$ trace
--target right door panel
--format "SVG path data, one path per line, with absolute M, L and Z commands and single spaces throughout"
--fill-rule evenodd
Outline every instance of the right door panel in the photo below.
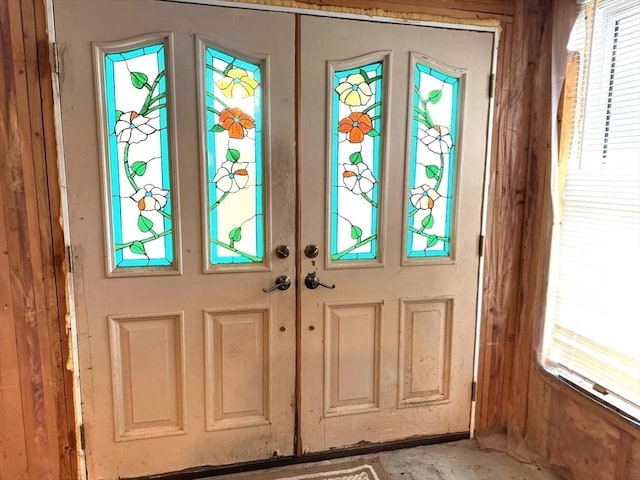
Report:
M 383 442 L 415 436 L 469 431 L 479 264 L 478 239 L 480 235 L 493 37 L 490 33 L 307 17 L 301 17 L 300 164 L 301 248 L 314 243 L 321 248 L 318 258 L 303 257 L 301 291 L 301 433 L 303 453 L 368 442 Z

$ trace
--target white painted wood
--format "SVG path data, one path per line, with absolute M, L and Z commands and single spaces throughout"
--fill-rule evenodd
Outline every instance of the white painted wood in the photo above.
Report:
M 310 290 L 301 285 L 301 435 L 303 452 L 314 452 L 366 442 L 383 442 L 416 436 L 469 431 L 479 262 L 477 243 L 480 232 L 489 102 L 488 81 L 492 66 L 493 37 L 490 33 L 301 17 L 300 163 L 302 228 L 300 249 L 309 243 L 321 246 L 318 259 L 302 258 L 301 274 L 316 271 L 321 280 L 337 288 Z M 353 267 L 328 262 L 327 224 L 329 215 L 325 206 L 327 188 L 328 136 L 323 126 L 328 124 L 326 103 L 332 87 L 327 87 L 327 65 L 382 51 L 390 51 L 388 108 L 389 126 L 386 135 L 387 165 L 382 169 L 386 202 L 381 204 L 385 242 L 380 247 L 384 254 L 377 268 L 365 268 L 375 262 Z M 457 186 L 459 190 L 455 228 L 455 257 L 447 260 L 403 262 L 404 208 L 407 193 L 405 171 L 409 90 L 412 86 L 412 52 L 464 72 L 465 88 L 461 110 L 462 137 L 458 141 L 459 157 Z M 350 378 L 356 388 L 362 388 L 373 365 L 361 368 L 362 377 L 347 365 L 335 367 L 334 350 L 325 345 L 335 343 L 333 304 L 366 305 L 381 302 L 379 355 L 370 361 L 379 361 L 378 394 L 375 408 L 345 411 L 336 416 L 330 408 L 335 382 Z M 349 344 L 354 354 L 370 351 L 369 328 L 351 334 Z M 445 309 L 422 317 L 416 312 L 433 301 Z M 431 356 L 430 365 L 417 365 Z
M 186 392 L 184 334 L 184 320 L 182 314 L 138 316 L 109 316 L 114 414 L 114 420 L 116 427 L 115 437 L 117 441 L 184 434 L 186 426 Z
M 380 326 L 382 315 L 382 303 L 361 304 L 333 304 L 329 303 L 325 305 L 325 407 L 324 411 L 326 416 L 348 414 L 357 411 L 370 411 L 379 409 Z
M 297 281 L 301 305 L 301 440 L 303 452 L 424 435 L 468 431 L 478 279 L 477 238 L 480 228 L 488 113 L 487 81 L 492 63 L 493 34 L 489 33 L 306 17 L 301 20 L 300 163 L 300 198 L 295 201 L 294 20 L 292 15 L 143 0 L 114 2 L 55 0 L 58 37 L 65 65 L 60 83 L 71 235 L 78 256 L 75 286 L 77 304 L 80 371 L 90 478 L 113 478 L 165 472 L 201 465 L 225 464 L 293 454 L 295 349 L 295 288 L 266 295 L 261 291 L 283 273 L 295 280 L 295 210 L 302 210 L 300 247 L 318 243 L 322 254 L 314 260 L 302 258 L 302 276 L 317 269 L 321 280 L 338 285 L 335 290 L 307 290 L 301 277 Z M 182 264 L 174 276 L 139 278 L 107 278 L 102 234 L 98 129 L 91 66 L 91 43 L 109 43 L 165 31 L 173 38 L 176 113 L 175 130 L 181 213 Z M 202 166 L 200 55 L 205 42 L 263 61 L 268 72 L 270 136 L 265 180 L 272 198 L 265 204 L 270 217 L 267 245 L 288 244 L 293 250 L 289 259 L 277 259 L 269 250 L 263 266 L 232 271 L 208 268 L 202 240 L 207 238 L 200 192 L 207 183 Z M 330 67 L 372 55 L 384 60 L 389 73 L 385 96 L 388 102 L 382 173 L 381 256 L 365 265 L 344 267 L 328 260 L 326 245 L 326 129 L 327 77 Z M 462 107 L 464 132 L 461 142 L 456 258 L 445 263 L 402 261 L 407 114 L 412 51 L 464 71 L 467 92 Z
M 295 187 L 294 130 L 294 19 L 293 15 L 142 0 L 90 1 L 55 0 L 55 21 L 64 67 L 61 77 L 61 105 L 71 241 L 77 256 L 74 277 L 78 325 L 79 363 L 88 473 L 91 479 L 110 479 L 173 471 L 196 466 L 233 463 L 293 454 L 295 358 L 295 288 L 264 294 L 262 288 L 273 285 L 276 275 L 295 276 L 294 255 L 285 260 L 277 259 L 270 250 L 261 272 L 203 273 L 203 261 L 200 168 L 197 73 L 198 35 L 252 58 L 264 58 L 269 64 L 270 135 L 268 152 L 275 161 L 265 186 L 273 194 L 264 208 L 270 216 L 269 245 L 287 244 L 294 249 Z M 177 187 L 175 191 L 181 208 L 182 268 L 172 275 L 137 277 L 108 277 L 105 269 L 99 144 L 92 52 L 92 42 L 110 43 L 161 32 L 172 35 L 173 47 Z M 226 380 L 219 375 L 232 376 L 226 392 L 217 392 Z M 245 336 L 254 343 L 243 343 L 238 337 Z M 245 363 L 242 356 L 251 354 L 252 359 Z
M 401 300 L 399 360 L 399 405 L 404 406 L 448 401 L 450 381 L 450 354 L 453 311 L 453 301 L 449 299 L 427 299 L 410 301 Z
M 269 409 L 270 363 L 268 334 L 271 324 L 269 309 L 236 309 L 228 311 L 205 311 L 205 335 L 207 403 L 206 408 L 207 430 L 218 430 L 256 425 L 267 425 L 269 421 Z

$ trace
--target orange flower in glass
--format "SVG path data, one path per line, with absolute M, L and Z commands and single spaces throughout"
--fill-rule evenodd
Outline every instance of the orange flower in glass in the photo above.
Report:
M 338 127 L 339 132 L 348 134 L 347 139 L 352 143 L 360 143 L 364 140 L 364 136 L 373 129 L 372 120 L 369 115 L 358 112 L 354 112 L 340 121 Z
M 250 116 L 238 108 L 227 108 L 220 112 L 219 119 L 219 124 L 223 129 L 227 130 L 230 138 L 241 139 L 245 137 L 247 133 L 247 130 L 255 128 L 255 122 Z

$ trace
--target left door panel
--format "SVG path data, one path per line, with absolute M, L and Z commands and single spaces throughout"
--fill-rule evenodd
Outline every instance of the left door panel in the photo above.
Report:
M 89 478 L 111 479 L 166 472 L 204 465 L 219 465 L 293 454 L 295 362 L 295 288 L 262 293 L 279 276 L 295 277 L 294 255 L 281 259 L 272 254 L 276 245 L 294 246 L 295 191 L 294 126 L 294 19 L 292 15 L 144 0 L 54 0 L 56 36 L 62 56 L 61 90 L 62 122 L 71 239 L 76 257 L 74 278 L 79 348 L 79 365 Z

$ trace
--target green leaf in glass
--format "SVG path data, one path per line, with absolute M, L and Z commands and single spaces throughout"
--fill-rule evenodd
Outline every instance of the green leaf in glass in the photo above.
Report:
M 148 84 L 148 77 L 145 73 L 139 72 L 130 72 L 130 75 L 131 81 L 134 87 L 138 89 L 142 89 L 144 86 Z
M 438 242 L 439 239 L 438 239 L 437 235 L 428 235 L 427 240 L 427 248 L 429 248 L 435 246 Z
M 431 215 L 431 214 L 422 219 L 422 223 L 421 221 L 423 227 L 426 229 L 430 229 L 434 224 L 434 220 L 433 215 Z
M 351 238 L 356 240 L 360 241 L 360 240 L 362 236 L 362 230 L 360 227 L 353 225 L 351 227 Z
M 140 241 L 134 241 L 129 247 L 131 251 L 132 252 L 136 254 L 142 255 L 146 255 L 146 252 L 144 244 Z
M 242 237 L 241 232 L 241 227 L 234 227 L 229 233 L 229 235 L 231 246 L 233 246 L 235 242 L 240 241 Z
M 355 165 L 362 163 L 363 160 L 361 152 L 355 152 L 351 154 L 350 153 L 349 160 L 350 162 Z
M 368 75 L 366 71 L 364 69 L 360 69 L 359 71 L 360 75 L 364 76 L 365 82 L 369 83 L 370 80 Z
M 433 90 L 429 92 L 429 97 L 428 95 L 429 101 L 430 103 L 435 104 L 439 102 L 442 97 L 442 90 Z
M 234 163 L 238 161 L 240 157 L 240 152 L 236 149 L 228 149 L 226 155 L 226 160 L 231 162 Z
M 131 169 L 135 175 L 142 176 L 146 172 L 147 168 L 147 162 L 137 161 L 131 165 Z
M 426 174 L 429 179 L 435 178 L 439 175 L 440 169 L 438 166 L 434 165 L 430 165 L 426 167 Z
M 371 137 L 376 137 L 380 135 L 380 134 L 377 130 L 373 129 L 372 129 L 366 134 L 369 135 Z
M 115 113 L 116 121 L 120 119 L 121 115 L 122 116 L 124 112 L 120 110 L 115 110 Z
M 146 232 L 150 231 L 153 227 L 153 222 L 148 218 L 142 215 L 139 215 L 138 222 L 138 227 L 142 232 Z
M 224 131 L 224 128 L 219 124 L 217 124 L 213 126 L 210 131 L 216 133 Z

